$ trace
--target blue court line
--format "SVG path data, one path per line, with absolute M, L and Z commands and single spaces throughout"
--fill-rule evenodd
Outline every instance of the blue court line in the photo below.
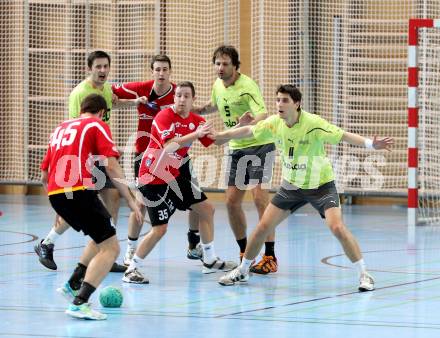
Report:
M 215 318 L 221 318 L 227 316 L 231 316 L 268 310 L 274 309 L 282 307 L 291 306 L 308 303 L 315 302 L 323 300 L 333 299 L 346 296 L 360 294 L 364 293 L 357 291 L 353 292 L 345 293 L 335 295 L 316 298 L 295 302 L 285 304 L 277 306 L 271 306 L 255 309 L 242 311 L 224 315 L 219 315 Z M 440 280 L 440 276 L 431 278 L 415 281 L 391 285 L 377 288 L 373 291 L 369 292 L 376 292 L 380 290 L 383 290 L 402 286 L 416 284 L 424 282 L 436 280 Z

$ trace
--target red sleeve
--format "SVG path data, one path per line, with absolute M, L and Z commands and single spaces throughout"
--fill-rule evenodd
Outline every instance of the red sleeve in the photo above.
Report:
M 166 141 L 175 137 L 175 129 L 174 122 L 172 117 L 175 113 L 171 112 L 170 113 L 170 109 L 165 109 L 157 114 L 153 122 L 153 124 L 163 145 Z
M 143 82 L 130 82 L 126 83 L 121 83 L 113 84 L 112 86 L 112 90 L 115 95 L 122 99 L 134 99 L 138 97 L 142 96 L 142 92 Z
M 199 138 L 199 140 L 202 144 L 204 147 L 208 147 L 212 144 L 215 143 L 213 142 L 215 141 L 210 138 L 206 136 L 202 138 Z
M 95 144 L 97 148 L 98 154 L 96 155 L 102 155 L 108 157 L 114 157 L 119 158 L 120 154 L 112 139 L 111 131 L 108 125 L 102 121 L 98 121 L 100 125 L 96 128 L 94 128 L 96 137 L 95 140 Z

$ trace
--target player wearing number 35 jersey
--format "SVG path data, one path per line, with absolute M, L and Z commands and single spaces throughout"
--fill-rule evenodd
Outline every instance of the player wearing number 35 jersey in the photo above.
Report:
M 177 85 L 174 99 L 175 105 L 158 113 L 153 122 L 150 143 L 143 156 L 139 174 L 139 187 L 148 211 L 152 227 L 139 246 L 123 278 L 123 282 L 145 284 L 150 281 L 138 270 L 142 261 L 166 233 L 169 220 L 176 210 L 192 210 L 198 215 L 203 254 L 203 272 L 208 273 L 220 270 L 230 270 L 237 265 L 233 262 L 225 262 L 216 256 L 213 241 L 213 222 L 214 208 L 207 200 L 206 196 L 187 171 L 186 175 L 180 168 L 192 143 L 198 139 L 205 147 L 212 144 L 213 140 L 207 136 L 212 130 L 212 125 L 208 123 L 200 116 L 191 112 L 195 98 L 195 89 L 191 82 L 185 81 Z

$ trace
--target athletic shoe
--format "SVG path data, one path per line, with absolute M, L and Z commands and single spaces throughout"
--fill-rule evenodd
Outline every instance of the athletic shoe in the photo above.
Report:
M 82 319 L 95 320 L 103 320 L 107 319 L 107 315 L 92 309 L 90 303 L 84 303 L 80 305 L 78 305 L 70 304 L 68 308 L 65 312 L 67 314 L 73 317 Z
M 130 264 L 135 254 L 136 250 L 136 248 L 128 246 L 124 257 L 123 264 L 128 267 Z
M 193 260 L 202 260 L 203 258 L 203 251 L 202 247 L 200 243 L 198 243 L 195 248 L 192 249 L 188 248 L 187 253 L 187 258 Z
M 122 279 L 123 281 L 128 283 L 143 284 L 149 284 L 149 280 L 145 277 L 143 275 L 136 267 L 135 269 L 126 271 Z
M 110 272 L 122 273 L 126 271 L 127 270 L 127 266 L 118 264 L 117 262 L 114 262 L 111 268 Z
M 259 274 L 264 274 L 273 273 L 277 272 L 277 268 L 278 266 L 276 257 L 263 255 L 262 259 L 257 263 L 250 268 L 250 272 L 256 273 Z
M 34 249 L 39 258 L 40 263 L 47 268 L 53 270 L 57 270 L 57 266 L 53 259 L 54 244 L 43 244 L 43 240 L 40 240 L 42 241 L 38 244 L 34 246 Z
M 218 283 L 224 286 L 229 286 L 233 285 L 238 282 L 239 282 L 243 283 L 248 281 L 249 277 L 249 273 L 243 273 L 241 272 L 239 267 L 237 267 L 223 276 L 219 279 Z
M 208 263 L 203 262 L 203 264 L 202 273 L 206 274 L 213 273 L 219 271 L 229 271 L 237 267 L 237 263 L 230 261 L 224 261 L 219 258 L 218 258 L 213 262 L 208 264 Z
M 70 285 L 69 282 L 67 282 L 61 287 L 56 289 L 57 292 L 65 298 L 68 302 L 72 302 L 74 298 L 78 295 L 79 291 L 80 290 L 73 290 Z
M 372 276 L 366 272 L 363 272 L 360 277 L 360 283 L 359 288 L 358 288 L 360 292 L 371 291 L 375 289 L 374 282 L 374 280 Z

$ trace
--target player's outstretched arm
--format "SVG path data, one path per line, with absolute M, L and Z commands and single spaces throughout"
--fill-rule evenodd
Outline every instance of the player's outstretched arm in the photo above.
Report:
M 212 137 L 215 141 L 214 143 L 217 145 L 221 145 L 232 139 L 236 139 L 247 138 L 253 136 L 252 130 L 252 126 L 242 126 L 244 127 L 234 128 L 217 133 L 213 133 Z
M 204 115 L 212 113 L 217 111 L 218 110 L 217 106 L 211 103 L 211 101 L 208 102 L 208 103 L 203 106 L 199 107 L 192 107 L 191 111 L 195 113 L 200 115 Z
M 342 140 L 353 145 L 364 147 L 371 149 L 380 150 L 384 149 L 391 152 L 391 148 L 394 143 L 394 139 L 390 137 L 379 138 L 376 136 L 373 137 L 373 139 L 366 138 L 357 134 L 346 132 L 344 132 Z
M 124 183 L 125 181 L 123 171 L 115 157 L 108 157 L 108 164 L 106 170 L 113 183 L 120 193 L 126 200 L 130 209 L 134 212 L 138 224 L 143 224 L 143 217 L 141 212 L 134 201 L 128 189 L 128 186 Z
M 137 107 L 138 105 L 142 104 L 146 104 L 149 100 L 144 96 L 139 97 L 134 99 L 122 99 L 118 98 L 114 93 L 113 96 L 113 100 L 112 100 L 114 109 L 115 108 L 121 108 L 133 106 Z
M 193 132 L 183 136 L 179 137 L 175 137 L 167 141 L 164 146 L 164 150 L 166 153 L 170 153 L 174 152 L 198 139 L 200 139 L 208 135 L 212 134 L 213 128 L 213 121 L 209 121 L 202 125 Z

